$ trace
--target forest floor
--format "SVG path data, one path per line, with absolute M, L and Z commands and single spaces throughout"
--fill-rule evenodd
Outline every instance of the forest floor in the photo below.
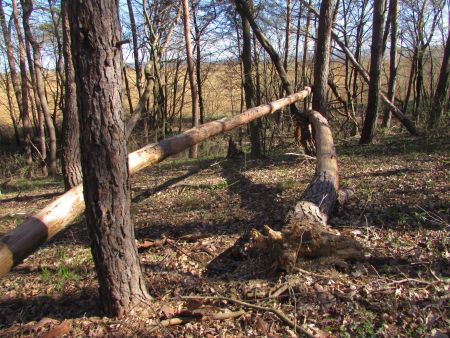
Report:
M 255 258 L 243 251 L 238 239 L 252 228 L 261 229 L 265 224 L 279 230 L 289 210 L 298 200 L 313 174 L 315 163 L 300 156 L 285 155 L 297 149 L 284 149 L 269 158 L 258 160 L 213 158 L 164 162 L 132 177 L 132 212 L 143 270 L 152 299 L 148 303 L 147 312 L 138 312 L 119 320 L 102 317 L 99 305 L 96 276 L 83 217 L 36 252 L 0 281 L 0 336 L 146 336 L 224 337 L 243 336 L 296 337 L 295 328 L 290 328 L 271 309 L 281 310 L 290 320 L 319 334 L 330 333 L 334 336 L 417 336 L 448 337 L 450 286 L 450 145 L 449 138 L 420 138 L 385 136 L 372 145 L 360 146 L 355 139 L 338 142 L 337 150 L 340 167 L 340 186 L 354 190 L 354 195 L 344 207 L 337 208 L 330 222 L 333 227 L 353 234 L 367 249 L 366 260 L 357 262 L 339 262 L 323 259 L 302 262 L 298 273 L 288 275 L 275 271 L 269 266 L 264 270 L 254 268 Z M 18 225 L 28 216 L 41 208 L 63 191 L 61 179 L 36 179 L 30 182 L 14 177 L 2 188 L 0 218 L 0 235 Z M 161 327 L 162 320 L 180 316 L 187 324 Z M 229 297 L 265 307 L 260 310 L 217 297 Z M 202 296 L 194 301 L 183 296 Z M 234 318 L 215 319 L 218 314 Z

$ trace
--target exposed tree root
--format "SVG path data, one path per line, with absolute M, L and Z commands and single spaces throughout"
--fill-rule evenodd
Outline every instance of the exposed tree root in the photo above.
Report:
M 352 237 L 330 228 L 327 224 L 328 218 L 332 211 L 337 200 L 342 204 L 352 195 L 349 191 L 339 192 L 338 165 L 331 131 L 327 121 L 320 113 L 312 111 L 308 114 L 309 120 L 314 129 L 315 141 L 317 149 L 317 162 L 315 175 L 296 206 L 288 215 L 286 224 L 281 231 L 274 231 L 265 225 L 266 236 L 254 229 L 251 233 L 251 240 L 247 249 L 253 249 L 262 250 L 270 253 L 269 257 L 274 258 L 274 267 L 290 272 L 294 270 L 299 259 L 306 258 L 332 257 L 338 260 L 352 259 L 356 260 L 364 258 L 363 247 Z

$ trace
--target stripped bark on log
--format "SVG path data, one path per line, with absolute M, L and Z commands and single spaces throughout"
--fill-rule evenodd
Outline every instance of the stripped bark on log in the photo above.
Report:
M 84 202 L 82 185 L 78 185 L 59 197 L 39 212 L 14 229 L 9 232 L 0 239 L 0 277 L 6 275 L 10 270 L 33 252 L 41 245 L 63 229 L 82 213 L 85 207 Z M 180 152 L 211 137 L 224 133 L 249 122 L 272 113 L 282 108 L 307 97 L 312 92 L 308 86 L 304 90 L 273 102 L 252 108 L 238 115 L 210 122 L 188 130 L 178 135 L 163 140 L 155 144 L 149 145 L 128 155 L 129 173 L 133 174 L 147 167 L 160 162 L 170 156 Z
M 252 231 L 251 237 L 255 248 L 269 250 L 271 257 L 276 257 L 275 266 L 287 272 L 293 271 L 299 258 L 313 258 L 331 256 L 341 259 L 360 259 L 364 258 L 362 247 L 357 241 L 350 237 L 342 235 L 337 231 L 332 229 L 327 225 L 327 221 L 338 197 L 339 184 L 337 159 L 331 131 L 327 121 L 319 112 L 311 111 L 308 115 L 309 120 L 313 127 L 317 152 L 317 161 L 315 175 L 303 194 L 301 199 L 288 215 L 287 223 L 281 231 L 275 231 L 266 226 L 267 237 L 255 230 Z

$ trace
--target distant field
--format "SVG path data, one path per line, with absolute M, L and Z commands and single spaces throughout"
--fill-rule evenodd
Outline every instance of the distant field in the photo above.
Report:
M 241 108 L 241 89 L 240 66 L 236 63 L 230 62 L 225 64 L 205 64 L 202 69 L 203 74 L 207 74 L 204 82 L 203 91 L 206 119 L 209 120 L 233 114 L 239 113 Z M 0 92 L 0 138 L 11 137 L 13 133 L 6 92 L 2 81 Z M 274 77 L 275 81 L 271 81 L 271 76 L 276 73 L 270 64 L 266 65 L 266 73 L 262 64 L 259 67 L 261 74 L 261 85 L 266 85 L 269 89 L 264 93 L 273 98 L 278 94 L 278 78 Z M 400 62 L 397 89 L 397 97 L 404 98 L 410 69 L 410 63 L 404 59 Z M 439 72 L 440 60 L 435 60 L 434 64 L 426 62 L 425 77 L 425 87 L 428 92 L 431 83 L 435 83 Z M 330 65 L 334 80 L 338 85 L 341 93 L 344 94 L 344 68 L 342 64 L 335 61 Z M 47 93 L 49 104 L 53 110 L 56 87 L 54 71 L 48 71 L 46 75 Z M 134 69 L 126 68 L 134 107 L 139 99 L 135 85 L 135 76 Z M 182 111 L 183 117 L 189 118 L 191 113 L 191 105 L 189 81 L 186 81 L 185 99 Z M 168 97 L 167 101 L 170 107 L 173 101 L 173 77 L 174 69 L 167 67 L 167 89 Z M 184 78 L 186 71 L 185 67 L 180 67 L 177 94 L 177 112 L 179 107 Z M 382 83 L 385 89 L 388 77 L 388 64 L 383 69 Z M 293 83 L 294 77 L 294 66 L 292 62 L 288 69 L 288 75 Z M 129 111 L 128 101 L 124 91 L 124 106 L 127 116 Z M 15 108 L 15 114 L 17 114 L 17 105 L 13 96 L 13 101 Z M 362 62 L 368 70 L 368 59 Z M 311 67 L 308 67 L 307 73 L 311 74 Z M 62 116 L 58 110 L 58 116 Z M 364 85 L 366 91 L 368 86 Z
M 231 64 L 229 65 L 205 65 L 203 71 L 207 72 L 207 76 L 204 82 L 203 92 L 206 114 L 207 119 L 239 113 L 240 109 L 241 99 L 240 89 L 241 85 L 239 64 Z M 2 81 L 0 89 L 0 137 L 7 135 L 12 136 L 12 124 L 8 107 L 7 95 Z M 53 112 L 56 83 L 54 71 L 48 71 L 46 75 L 47 77 L 47 94 L 49 105 Z M 127 73 L 134 107 L 138 101 L 138 93 L 135 85 L 136 81 L 134 69 L 128 68 Z M 189 81 L 186 81 L 185 98 L 182 112 L 184 117 L 189 117 L 191 113 L 191 101 Z M 169 70 L 168 75 L 169 79 L 166 84 L 168 89 L 168 100 L 170 107 L 173 100 L 173 70 Z M 178 110 L 183 84 L 185 72 L 185 67 L 180 72 L 178 84 L 177 95 Z M 124 91 L 124 95 L 123 99 L 126 115 L 129 115 L 129 110 L 128 101 Z M 18 114 L 17 105 L 14 97 L 13 99 L 15 114 Z M 62 113 L 58 110 L 58 117 Z

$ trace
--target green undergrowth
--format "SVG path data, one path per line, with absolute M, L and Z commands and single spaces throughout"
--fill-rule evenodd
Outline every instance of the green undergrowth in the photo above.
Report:
M 375 157 L 415 154 L 424 154 L 433 153 L 444 154 L 450 152 L 450 142 L 448 135 L 436 137 L 414 137 L 407 135 L 391 135 L 383 137 L 379 136 L 373 144 L 363 145 L 359 144 L 359 139 L 355 138 L 344 140 L 337 142 L 337 150 L 338 156 L 364 157 L 366 156 Z
M 37 191 L 42 189 L 55 188 L 59 188 L 63 186 L 62 179 L 60 175 L 55 177 L 35 178 L 29 179 L 21 177 L 9 179 L 4 182 L 1 190 L 1 194 L 4 195 L 22 193 L 20 194 L 25 194 Z

